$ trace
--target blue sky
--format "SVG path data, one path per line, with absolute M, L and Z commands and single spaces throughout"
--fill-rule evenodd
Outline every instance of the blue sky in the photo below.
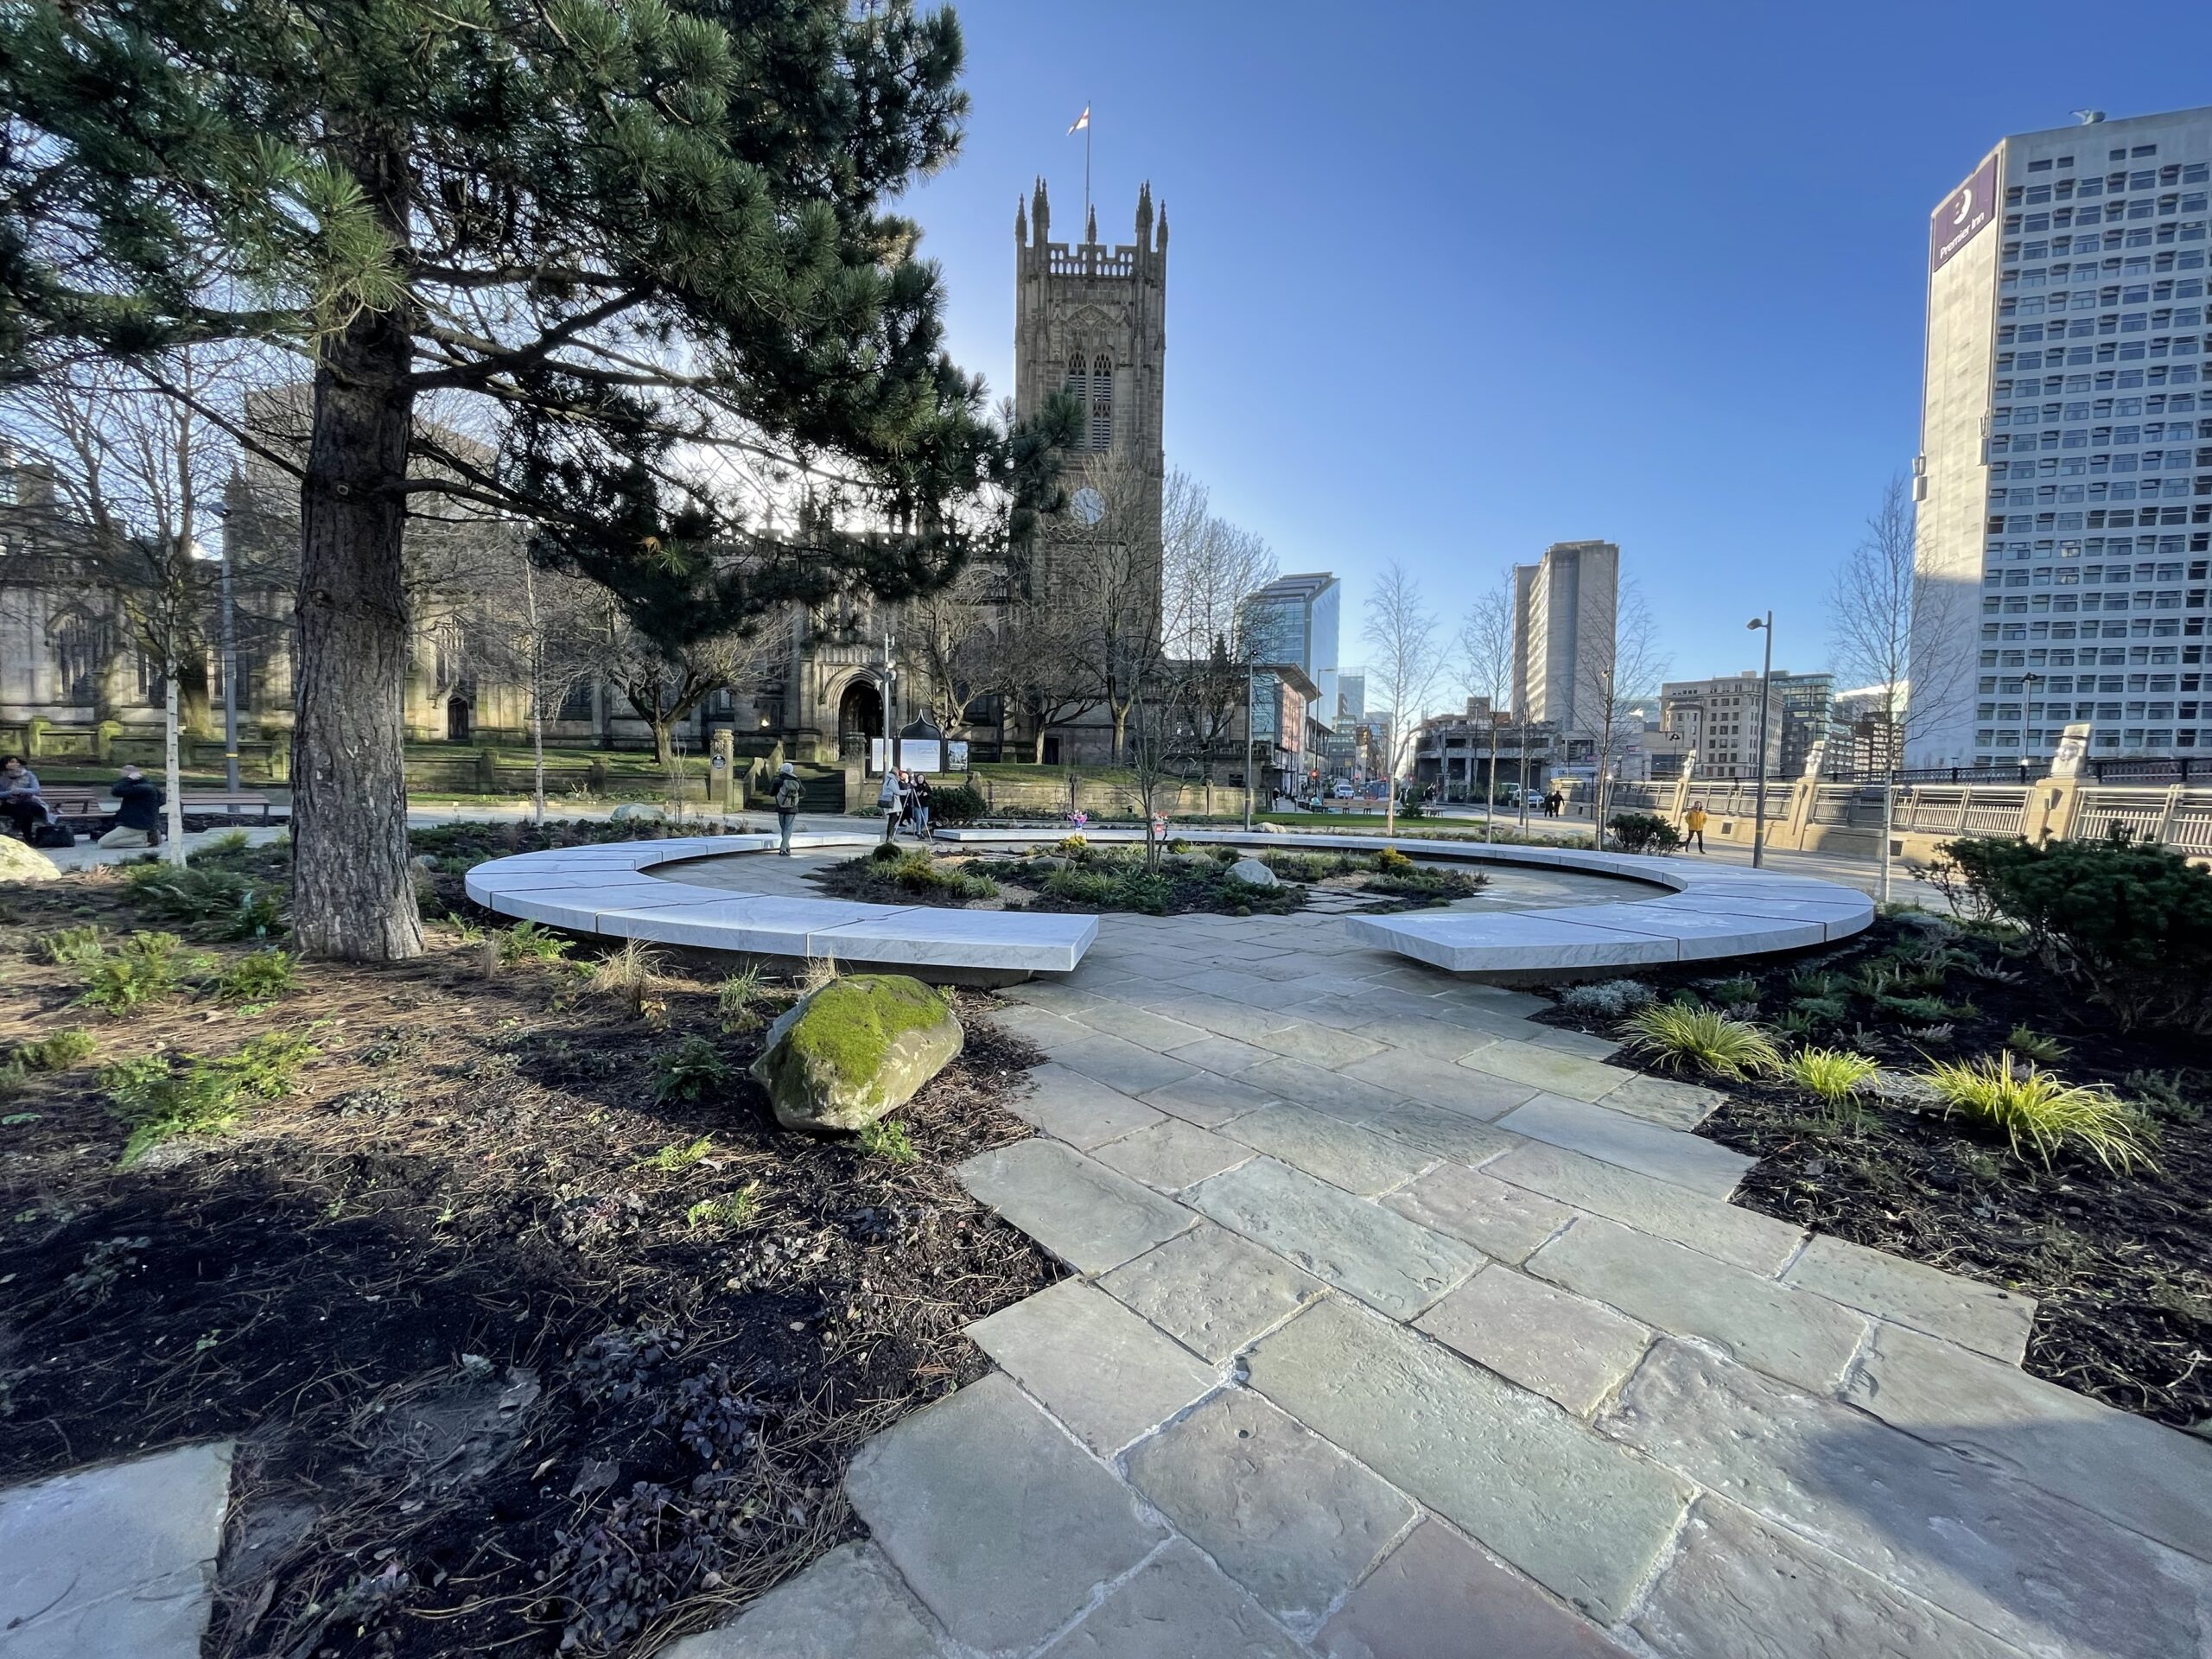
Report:
M 1449 626 L 1481 585 L 1558 539 L 1611 538 L 1655 607 L 1677 677 L 1757 666 L 1745 617 L 1775 608 L 1778 668 L 1825 665 L 1823 607 L 1836 568 L 1885 484 L 1916 451 L 1927 213 L 2003 134 L 2067 124 L 2082 105 L 2127 116 L 2211 102 L 2212 13 L 2163 0 L 2126 9 L 2126 41 L 2082 42 L 2094 7 L 2022 3 L 1436 5 L 963 0 L 973 115 L 962 159 L 909 198 L 948 283 L 954 354 L 1001 396 L 1011 390 L 1014 207 L 1037 172 L 1051 182 L 1057 236 L 1080 234 L 1084 141 L 1065 130 L 1087 101 L 1094 107 L 1094 187 L 1103 240 L 1128 238 L 1138 182 L 1148 178 L 1171 214 L 1166 414 L 1168 457 L 1209 483 L 1217 511 L 1268 537 L 1285 570 L 1332 569 L 1345 579 L 1344 659 L 1359 661 L 1358 620 L 1375 572 L 1394 556 L 1416 573 Z

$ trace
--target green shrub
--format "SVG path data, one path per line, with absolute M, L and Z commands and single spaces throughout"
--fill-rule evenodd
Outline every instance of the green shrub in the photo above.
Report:
M 213 1063 L 236 1079 L 240 1088 L 266 1099 L 282 1098 L 294 1092 L 298 1068 L 321 1052 L 303 1032 L 280 1032 L 264 1034 L 244 1044 L 230 1056 Z
M 2008 1033 L 2005 1047 L 2023 1058 L 2047 1066 L 2055 1065 L 2065 1057 L 2069 1048 L 2053 1038 L 2038 1033 L 2024 1024 L 2016 1024 Z
M 134 866 L 125 873 L 134 902 L 142 910 L 160 919 L 187 926 L 200 937 L 237 940 L 266 938 L 284 929 L 281 899 L 275 890 L 234 871 L 196 866 L 181 869 L 163 863 Z
M 904 849 L 892 842 L 879 842 L 866 856 L 872 861 L 881 863 L 893 863 L 904 857 Z
M 119 1062 L 103 1070 L 99 1080 L 113 1113 L 130 1130 L 120 1162 L 128 1166 L 165 1141 L 180 1135 L 219 1133 L 232 1125 L 243 1111 L 239 1081 L 219 1067 L 189 1058 L 180 1067 L 158 1056 L 146 1056 Z
M 690 1205 L 686 1211 L 686 1224 L 694 1231 L 704 1227 L 721 1230 L 747 1225 L 758 1213 L 757 1187 L 749 1187 L 715 1198 L 702 1200 Z
M 1091 868 L 1069 868 L 1052 872 L 1046 878 L 1042 887 L 1046 893 L 1076 904 L 1105 906 L 1112 905 L 1119 892 L 1116 877 L 1107 871 Z
M 760 1021 L 754 1006 L 763 993 L 761 969 L 757 965 L 728 975 L 716 989 L 716 1012 L 725 1032 L 747 1031 Z
M 657 1055 L 653 1062 L 653 1098 L 658 1104 L 676 1102 L 696 1103 L 726 1086 L 734 1074 L 732 1066 L 711 1041 L 696 1033 L 685 1036 L 677 1046 Z
M 692 1166 L 706 1159 L 714 1148 L 711 1135 L 704 1135 L 688 1144 L 672 1143 L 661 1147 L 650 1155 L 639 1160 L 640 1166 L 664 1173 L 677 1173 Z
M 499 935 L 498 957 L 502 963 L 526 961 L 553 962 L 562 959 L 572 946 L 573 941 L 526 919 L 515 924 Z
M 1625 811 L 1609 819 L 1607 826 L 1617 846 L 1626 853 L 1650 855 L 1663 855 L 1678 850 L 1683 843 L 1682 836 L 1669 821 L 1656 814 Z
M 1612 1021 L 1654 1001 L 1656 995 L 1648 984 L 1631 979 L 1619 979 L 1572 986 L 1560 993 L 1558 1004 L 1564 1009 L 1580 1017 L 1604 1021 Z
M 918 1161 L 918 1156 L 904 1126 L 897 1121 L 885 1118 L 866 1124 L 858 1134 L 859 1145 L 871 1156 L 880 1157 L 894 1163 L 907 1164 Z
M 2055 1150 L 2077 1146 L 2113 1173 L 2125 1173 L 2151 1161 L 2155 1133 L 2145 1118 L 2107 1089 L 2073 1084 L 2007 1052 L 1996 1057 L 1932 1065 L 1923 1077 L 1950 1113 L 2005 1133 L 2016 1156 L 2032 1153 L 2048 1166 Z
M 1878 1062 L 1853 1052 L 1808 1046 L 1794 1054 L 1783 1064 L 1783 1076 L 1832 1108 L 1840 1106 L 1862 1090 L 1879 1072 Z
M 1728 979 L 1712 982 L 1707 988 L 1716 1003 L 1725 1006 L 1758 1002 L 1760 995 L 1760 986 L 1758 981 L 1749 976 L 1740 976 Z
M 1694 1068 L 1709 1075 L 1735 1080 L 1779 1071 L 1782 1056 L 1770 1039 L 1756 1026 L 1727 1017 L 1714 1009 L 1664 1004 L 1650 1006 L 1628 1017 L 1622 1026 L 1632 1048 L 1649 1054 L 1672 1069 Z
M 1833 972 L 1806 969 L 1793 974 L 1787 985 L 1790 994 L 1796 999 L 1818 999 L 1834 997 L 1847 994 L 1851 983 L 1844 976 Z
M 1395 874 L 1404 874 L 1418 868 L 1414 861 L 1395 848 L 1386 846 L 1376 856 L 1376 868 L 1378 872 Z
M 1792 1010 L 1815 1027 L 1839 1026 L 1850 1017 L 1851 1007 L 1847 997 L 1840 995 L 1801 996 L 1791 1004 Z
M 882 861 L 878 872 L 905 891 L 918 894 L 933 894 L 968 900 L 988 899 L 997 895 L 997 886 L 987 878 L 958 871 L 939 862 L 931 852 L 919 849 L 904 851 L 893 861 Z
M 225 969 L 217 980 L 217 995 L 226 1001 L 252 1003 L 273 1001 L 293 990 L 296 976 L 294 959 L 287 951 L 271 947 L 255 950 Z
M 1089 844 L 1084 836 L 1078 833 L 1065 836 L 1050 849 L 1051 852 L 1063 857 L 1079 859 L 1087 856 L 1090 851 Z
M 191 978 L 205 975 L 214 968 L 213 959 L 205 954 L 186 951 L 182 940 L 171 933 L 137 931 L 118 946 L 113 956 L 104 953 L 83 967 L 85 989 L 78 1001 L 116 1014 L 126 1014 L 145 1004 L 178 994 Z
M 11 1058 L 26 1071 L 54 1071 L 67 1070 L 89 1058 L 99 1047 L 98 1040 L 89 1030 L 80 1027 L 66 1028 L 37 1041 L 22 1044 L 16 1048 Z
M 2190 1074 L 2183 1071 L 2168 1073 L 2152 1070 L 2136 1070 L 2126 1073 L 2122 1084 L 2127 1094 L 2147 1116 L 2177 1122 L 2195 1122 L 2202 1117 L 2202 1106 L 2189 1093 Z
M 972 786 L 963 784 L 932 789 L 931 812 L 932 823 L 957 825 L 971 823 L 987 815 L 988 805 L 982 793 Z
M 1957 866 L 1966 887 L 1999 918 L 2016 924 L 2049 968 L 2078 984 L 2126 1029 L 2139 1025 L 2171 1026 L 2202 1035 L 2212 1033 L 2212 874 L 2171 851 L 2118 838 L 2099 842 L 2061 842 L 2044 846 L 1995 838 L 1968 838 L 1946 843 L 1941 851 Z
M 79 926 L 64 929 L 40 938 L 35 946 L 38 954 L 51 963 L 80 969 L 99 959 L 105 950 L 105 931 L 94 924 Z

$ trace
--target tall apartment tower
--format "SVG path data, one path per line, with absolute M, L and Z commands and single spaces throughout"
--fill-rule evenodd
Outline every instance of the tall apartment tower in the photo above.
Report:
M 1617 544 L 1599 541 L 1554 543 L 1535 564 L 1514 567 L 1515 601 L 1513 702 L 1516 721 L 1554 721 L 1562 732 L 1577 731 L 1593 714 L 1597 675 L 1610 670 L 1614 648 L 1619 552 Z
M 2212 188 L 2212 108 L 2111 121 L 2088 112 L 2082 124 L 2005 137 L 1934 212 L 1930 226 L 1922 451 L 1915 467 L 1916 597 L 1905 765 L 1998 764 L 2049 756 L 2069 721 L 2091 721 L 2093 754 L 2170 756 L 2212 748 L 2212 706 L 2203 693 L 2208 557 L 2212 557 L 2212 408 L 2205 380 L 2208 190 Z
M 1066 474 L 1076 514 L 1095 522 L 1103 493 L 1135 493 L 1128 516 L 1146 527 L 1156 562 L 1164 467 L 1163 384 L 1168 229 L 1164 203 L 1156 216 L 1148 182 L 1138 193 L 1133 244 L 1102 245 L 1093 207 L 1081 244 L 1051 241 L 1048 189 L 1040 177 L 1029 204 L 1018 204 L 1014 392 L 1016 419 L 1033 418 L 1053 393 L 1071 393 L 1086 410 L 1082 444 Z M 1048 531 L 1043 563 L 1049 566 L 1052 552 Z
M 1247 595 L 1239 604 L 1245 632 L 1256 659 L 1262 663 L 1296 664 L 1317 688 L 1316 717 L 1332 727 L 1338 721 L 1340 691 L 1338 655 L 1341 583 L 1332 573 L 1306 573 L 1280 577 Z

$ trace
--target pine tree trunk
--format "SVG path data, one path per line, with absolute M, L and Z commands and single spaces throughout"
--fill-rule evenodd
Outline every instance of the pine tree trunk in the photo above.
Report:
M 296 610 L 298 659 L 293 747 L 294 937 L 305 956 L 391 962 L 420 956 L 424 947 L 409 865 L 404 744 L 404 696 L 409 662 L 409 620 L 401 556 L 412 391 L 406 381 L 411 339 L 394 317 L 372 314 L 358 319 L 328 346 L 315 378 L 313 429 L 302 491 L 302 546 Z

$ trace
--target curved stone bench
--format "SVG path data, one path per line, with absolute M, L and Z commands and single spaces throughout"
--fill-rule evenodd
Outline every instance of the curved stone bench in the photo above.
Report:
M 1414 857 L 1567 870 L 1642 883 L 1655 890 L 1652 898 L 1605 904 L 1497 912 L 1421 912 L 1343 918 L 1343 925 L 1357 941 L 1458 973 L 1524 976 L 1724 958 L 1815 946 L 1862 931 L 1873 919 L 1873 901 L 1854 889 L 1808 876 L 1573 848 L 1398 837 L 1387 843 Z M 1176 839 L 1278 849 L 1373 851 L 1382 838 L 1374 836 L 1296 832 L 1265 835 L 1194 830 L 1175 832 Z M 986 843 L 1052 838 L 1014 831 L 952 831 L 946 838 Z M 1140 839 L 1139 831 L 1085 831 L 1089 839 L 1120 842 Z
M 666 944 L 799 960 L 826 957 L 857 966 L 893 967 L 920 976 L 1001 981 L 1073 969 L 1097 934 L 1096 918 L 869 904 L 833 899 L 737 892 L 657 878 L 645 873 L 657 868 L 732 854 L 771 852 L 776 837 L 755 834 L 610 842 L 522 854 L 488 861 L 467 873 L 465 887 L 470 899 L 499 914 L 581 932 Z M 794 849 L 867 849 L 878 838 L 865 835 L 800 835 L 793 837 Z

